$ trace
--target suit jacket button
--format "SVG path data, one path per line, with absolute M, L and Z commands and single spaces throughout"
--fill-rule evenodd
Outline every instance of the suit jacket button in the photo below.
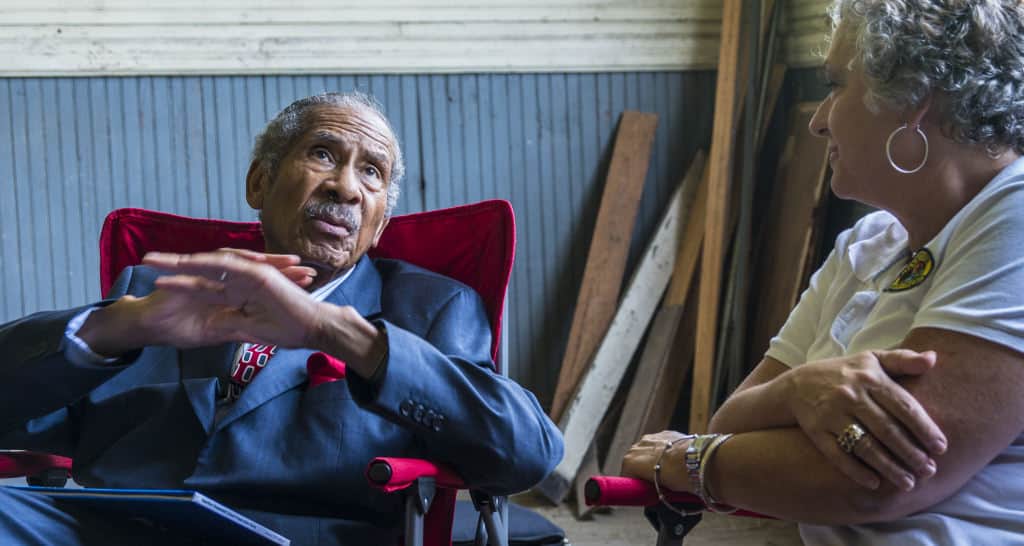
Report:
M 441 414 L 436 414 L 430 425 L 432 429 L 436 432 L 441 432 L 443 423 L 445 419 Z
M 406 400 L 401 403 L 399 409 L 401 415 L 405 417 L 409 417 L 412 411 L 413 406 L 413 402 L 410 400 Z
M 427 409 L 421 404 L 416 404 L 415 408 L 413 412 L 413 420 L 419 423 L 423 423 L 424 416 Z

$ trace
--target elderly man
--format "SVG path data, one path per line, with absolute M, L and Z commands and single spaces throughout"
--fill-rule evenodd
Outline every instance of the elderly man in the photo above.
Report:
M 76 479 L 89 487 L 178 488 L 202 491 L 302 544 L 394 544 L 402 510 L 398 500 L 366 487 L 363 467 L 374 455 L 427 456 L 450 463 L 471 485 L 499 494 L 525 489 L 542 479 L 562 457 L 562 438 L 529 392 L 493 372 L 488 322 L 478 295 L 459 283 L 403 262 L 366 258 L 387 224 L 403 169 L 401 151 L 389 123 L 372 100 L 361 94 L 326 94 L 299 100 L 280 113 L 258 138 L 246 181 L 247 203 L 259 210 L 268 254 L 228 250 L 194 255 L 149 254 L 144 265 L 123 272 L 109 300 L 83 308 L 38 314 L 0 327 L 0 401 L 0 447 L 44 450 L 74 457 Z M 159 536 L 133 524 L 62 506 L 35 495 L 0 488 L 0 543 L 119 544 L 141 540 L 179 543 L 175 536 Z M 347 362 L 348 380 L 307 387 L 304 363 L 311 351 L 323 351 Z

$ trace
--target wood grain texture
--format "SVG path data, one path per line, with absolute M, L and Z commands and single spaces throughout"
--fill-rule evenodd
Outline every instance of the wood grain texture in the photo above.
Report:
M 575 506 L 574 511 L 578 520 L 588 518 L 597 507 L 588 506 L 585 501 L 585 487 L 587 482 L 591 476 L 598 475 L 602 473 L 599 463 L 597 445 L 596 441 L 591 443 L 577 473 L 573 485 L 573 502 Z
M 132 0 L 95 0 L 57 1 L 5 0 L 0 8 L 0 75 L 11 76 L 164 75 L 358 73 L 436 73 L 702 70 L 715 68 L 722 4 L 717 0 L 632 2 L 628 0 L 486 1 L 402 1 L 347 4 L 343 10 L 330 2 L 207 0 L 185 0 L 173 3 Z M 806 67 L 820 64 L 826 30 L 823 21 L 827 0 L 795 0 L 787 3 L 785 48 L 788 63 Z
M 704 243 L 700 281 L 699 302 L 694 367 L 694 387 L 692 392 L 689 433 L 700 433 L 706 431 L 710 409 L 711 386 L 716 344 L 724 252 L 729 230 L 729 213 L 730 189 L 735 151 L 735 137 L 738 95 L 738 63 L 741 39 L 742 0 L 724 0 L 721 40 L 715 102 L 715 114 L 709 158 L 709 180 Z
M 471 1 L 404 0 L 346 4 L 344 10 L 329 1 L 267 0 L 186 0 L 171 3 L 146 0 L 91 0 L 59 1 L 5 0 L 0 7 L 0 75 L 17 76 L 293 74 L 340 73 L 438 73 L 696 70 L 715 68 L 722 4 L 717 0 L 659 1 L 634 2 L 629 0 Z M 788 63 L 805 67 L 820 64 L 827 31 L 824 18 L 828 0 L 794 0 L 787 3 L 785 48 Z
M 664 306 L 676 306 L 684 304 L 689 293 L 694 279 L 693 275 L 700 260 L 702 243 L 705 229 L 709 171 L 706 162 L 701 166 L 700 177 L 693 203 L 686 220 L 673 272 L 673 276 L 665 299 Z
M 756 302 L 754 327 L 750 342 L 750 354 L 760 357 L 768 347 L 768 342 L 779 330 L 795 305 L 810 275 L 812 250 L 817 233 L 821 231 L 820 214 L 827 188 L 826 176 L 828 165 L 827 140 L 813 135 L 806 129 L 818 103 L 800 103 L 794 107 L 789 125 L 787 140 L 779 164 L 774 188 L 762 230 L 756 264 L 752 295 Z
M 567 346 L 562 362 L 550 414 L 555 422 L 559 421 L 570 398 L 614 316 L 616 310 L 632 233 L 647 171 L 657 123 L 657 115 L 626 111 L 621 118 L 585 268 L 574 313 Z
M 332 2 L 205 0 L 166 2 L 103 0 L 76 0 L 72 2 L 5 0 L 0 8 L 0 74 L 12 76 L 182 74 L 417 73 L 518 72 L 703 69 L 715 66 L 715 47 L 720 8 L 714 0 L 634 3 L 628 0 L 559 0 L 550 2 L 448 1 L 347 2 L 342 10 Z
M 603 464 L 603 474 L 619 475 L 622 457 L 631 445 L 644 433 L 652 432 L 651 414 L 658 412 L 664 413 L 664 405 L 676 406 L 679 385 L 659 396 L 652 396 L 669 376 L 684 378 L 692 360 L 692 352 L 684 361 L 671 359 L 672 351 L 680 334 L 684 306 L 696 271 L 704 229 L 704 210 L 707 189 L 704 155 L 698 152 L 683 182 L 683 187 L 694 186 L 696 191 L 686 216 L 670 284 L 662 305 L 653 321 L 618 423 Z
M 564 438 L 565 455 L 555 469 L 536 489 L 554 502 L 560 502 L 564 499 L 600 424 L 650 321 L 653 317 L 669 282 L 679 242 L 682 208 L 682 190 L 680 186 L 673 195 L 660 221 L 658 231 L 647 245 L 640 263 L 630 280 L 621 304 L 617 308 L 611 324 L 594 354 L 592 364 L 588 366 L 559 423 Z
M 665 367 L 656 382 L 656 388 L 652 395 L 651 409 L 643 426 L 643 433 L 662 431 L 669 427 L 676 409 L 680 402 L 686 379 L 693 366 L 697 315 L 699 283 L 694 283 L 684 305 L 672 310 L 681 315 L 680 321 L 668 360 L 673 365 Z

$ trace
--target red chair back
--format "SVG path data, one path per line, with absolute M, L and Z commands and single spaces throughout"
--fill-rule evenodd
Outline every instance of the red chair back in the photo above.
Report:
M 468 205 L 392 217 L 377 247 L 369 252 L 372 257 L 400 259 L 460 281 L 474 289 L 482 299 L 492 326 L 492 356 L 497 366 L 503 306 L 514 257 L 515 239 L 514 216 L 510 203 L 502 200 L 490 200 Z M 101 290 L 105 295 L 121 271 L 126 267 L 139 264 L 146 253 L 152 251 L 191 253 L 226 247 L 263 251 L 263 238 L 259 223 L 192 218 L 142 209 L 125 208 L 112 211 L 105 220 L 100 237 Z

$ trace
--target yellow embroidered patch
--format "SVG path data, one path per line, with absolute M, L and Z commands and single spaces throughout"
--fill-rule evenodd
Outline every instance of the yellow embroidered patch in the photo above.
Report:
M 897 277 L 889 287 L 884 290 L 887 292 L 898 292 L 908 290 L 917 286 L 924 282 L 935 268 L 934 258 L 928 249 L 922 248 L 915 253 L 910 260 L 899 273 Z

